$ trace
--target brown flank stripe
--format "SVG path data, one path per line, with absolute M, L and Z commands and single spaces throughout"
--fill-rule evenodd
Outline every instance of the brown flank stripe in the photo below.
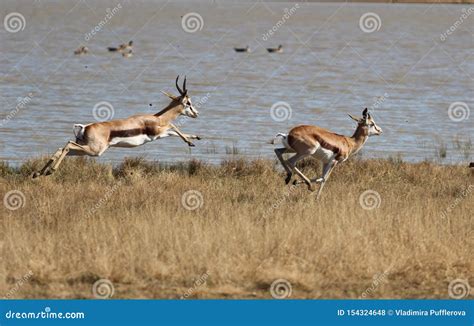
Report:
M 140 128 L 134 128 L 136 129 L 120 130 L 112 130 L 110 133 L 109 137 L 109 141 L 114 138 L 119 137 L 123 137 L 123 138 L 127 137 L 131 137 L 143 134 L 145 134 L 149 136 L 153 136 L 155 135 L 152 129 L 150 128 L 144 128 L 146 129 Z

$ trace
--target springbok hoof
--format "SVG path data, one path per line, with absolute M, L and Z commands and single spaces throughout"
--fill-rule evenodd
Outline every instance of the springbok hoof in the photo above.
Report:
M 197 141 L 198 140 L 199 140 L 203 139 L 199 136 L 196 136 Z
M 287 176 L 285 179 L 285 184 L 288 184 L 291 180 L 291 176 Z
M 43 174 L 46 176 L 48 176 L 54 173 L 56 171 L 53 169 L 49 169 Z
M 34 179 L 40 176 L 41 175 L 40 172 L 35 172 L 32 174 L 32 178 Z
M 191 147 L 195 147 L 195 144 L 194 144 L 190 142 L 189 144 L 188 142 L 188 146 Z

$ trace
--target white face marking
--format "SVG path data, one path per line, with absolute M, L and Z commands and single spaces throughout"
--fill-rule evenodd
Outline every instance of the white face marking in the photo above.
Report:
M 182 103 L 184 107 L 184 111 L 183 115 L 193 118 L 197 118 L 198 114 L 199 114 L 197 110 L 194 107 L 191 101 L 190 97 L 187 96 L 183 98 L 183 102 Z
M 155 140 L 146 135 L 136 135 L 138 136 L 126 137 L 118 137 L 112 138 L 109 144 L 109 146 L 114 147 L 136 147 L 142 145 L 146 143 Z
M 368 132 L 369 136 L 376 135 L 380 135 L 382 133 L 382 129 L 376 125 L 375 121 L 371 120 L 369 120 L 368 125 L 369 129 Z

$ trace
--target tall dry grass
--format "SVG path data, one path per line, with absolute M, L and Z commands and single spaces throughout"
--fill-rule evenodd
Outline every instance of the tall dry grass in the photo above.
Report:
M 338 166 L 327 183 L 320 202 L 303 185 L 295 188 L 284 185 L 282 173 L 275 162 L 234 160 L 213 167 L 197 161 L 168 166 L 130 158 L 116 168 L 84 159 L 68 159 L 56 174 L 33 181 L 29 176 L 45 160 L 35 160 L 15 169 L 0 163 L 0 195 L 16 189 L 24 194 L 15 211 L 0 205 L 0 241 L 2 248 L 0 271 L 0 296 L 15 298 L 92 298 L 92 285 L 99 279 L 110 279 L 115 289 L 114 298 L 178 298 L 182 296 L 202 298 L 270 298 L 269 286 L 277 278 L 291 282 L 293 298 L 448 298 L 448 285 L 452 279 L 466 279 L 474 286 L 473 249 L 474 175 L 466 166 L 444 166 L 427 163 L 410 164 L 395 160 L 353 160 Z M 303 171 L 312 177 L 319 172 L 311 161 L 302 162 Z M 361 194 L 368 190 L 378 193 L 361 205 Z M 183 195 L 190 189 L 196 197 L 183 204 Z M 375 205 L 373 210 L 363 209 L 364 205 Z

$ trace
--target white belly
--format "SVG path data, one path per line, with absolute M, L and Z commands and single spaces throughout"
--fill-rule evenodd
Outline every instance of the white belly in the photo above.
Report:
M 335 156 L 334 152 L 328 149 L 326 149 L 321 146 L 319 146 L 312 155 L 313 155 L 313 157 L 325 163 L 331 162 L 335 157 Z
M 126 137 L 118 137 L 112 138 L 109 145 L 112 147 L 134 147 L 142 145 L 146 143 L 155 140 L 146 135 L 136 135 L 138 136 Z

